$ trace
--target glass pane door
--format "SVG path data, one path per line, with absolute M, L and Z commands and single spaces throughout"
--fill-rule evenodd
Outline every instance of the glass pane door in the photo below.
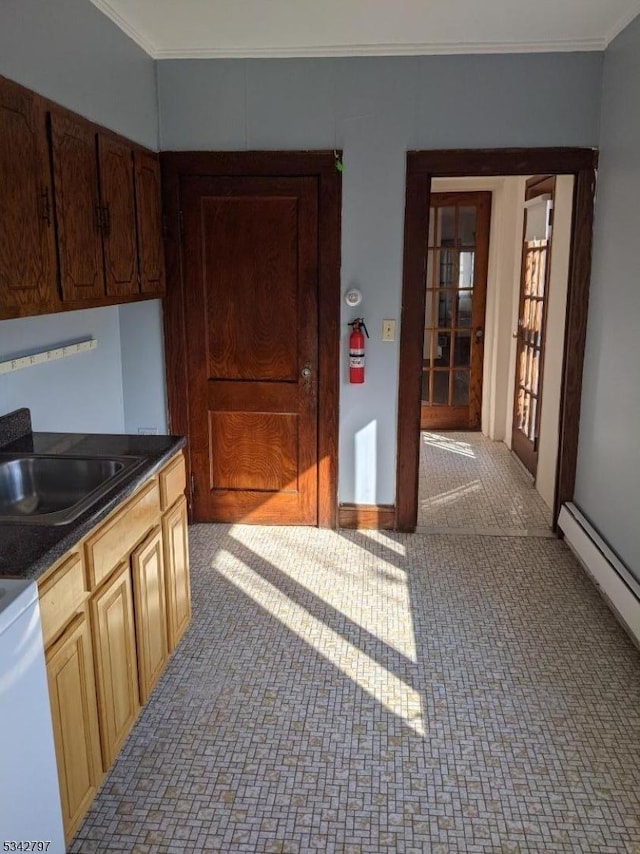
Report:
M 422 388 L 423 422 L 430 419 L 430 426 L 447 426 L 435 421 L 450 418 L 452 428 L 468 426 L 471 393 L 474 344 L 476 336 L 474 314 L 474 296 L 478 283 L 476 264 L 479 217 L 486 209 L 487 221 L 479 231 L 488 244 L 488 217 L 490 193 L 432 194 L 428 247 Z M 486 268 L 480 278 L 482 325 L 484 314 L 484 290 L 486 286 Z M 488 245 L 483 255 L 488 257 Z

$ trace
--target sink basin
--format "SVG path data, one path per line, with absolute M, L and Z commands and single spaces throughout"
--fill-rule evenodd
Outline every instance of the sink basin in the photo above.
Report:
M 65 524 L 74 520 L 143 463 L 140 457 L 88 457 L 34 454 L 30 455 L 0 455 L 0 522 L 10 522 L 22 524 L 55 525 Z

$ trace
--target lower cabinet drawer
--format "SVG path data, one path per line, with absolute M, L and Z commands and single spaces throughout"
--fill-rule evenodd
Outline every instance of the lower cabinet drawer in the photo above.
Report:
M 162 507 L 165 510 L 172 506 L 185 492 L 186 484 L 186 467 L 184 454 L 180 453 L 177 457 L 172 460 L 160 473 L 159 477 Z
M 74 552 L 48 575 L 44 581 L 38 584 L 39 604 L 44 645 L 47 646 L 60 632 L 76 613 L 82 609 L 87 598 L 87 594 L 83 564 L 80 554 Z
M 114 516 L 100 527 L 99 531 L 88 539 L 85 546 L 86 558 L 90 588 L 95 589 L 112 571 L 115 566 L 128 557 L 134 547 L 157 522 L 160 515 L 160 494 L 157 478 L 144 487 Z

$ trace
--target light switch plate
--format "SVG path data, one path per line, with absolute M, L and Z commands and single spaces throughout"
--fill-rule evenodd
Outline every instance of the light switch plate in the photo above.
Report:
M 395 340 L 395 336 L 396 322 L 394 319 L 384 319 L 382 325 L 382 340 L 391 342 Z

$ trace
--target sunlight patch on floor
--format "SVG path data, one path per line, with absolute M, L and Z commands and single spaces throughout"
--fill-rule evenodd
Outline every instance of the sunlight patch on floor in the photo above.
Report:
M 450 504 L 454 504 L 459 501 L 463 500 L 475 493 L 482 490 L 482 485 L 480 481 L 476 480 L 464 485 L 452 489 L 431 497 L 427 500 L 421 502 L 421 505 L 426 508 L 434 506 L 438 506 Z
M 255 544 L 254 526 L 236 524 L 229 532 L 232 539 L 264 561 L 268 572 L 270 567 L 286 579 L 290 579 L 319 600 L 333 608 L 337 615 L 341 615 L 411 661 L 417 660 L 414 633 L 404 627 L 412 627 L 410 599 L 407 575 L 404 569 L 393 562 L 398 553 L 395 548 L 390 556 L 390 546 L 375 532 L 343 532 L 327 530 L 319 533 L 323 545 L 318 547 L 316 534 L 307 534 L 304 529 L 280 527 L 270 529 L 270 536 Z M 354 541 L 360 549 L 375 555 L 375 563 L 344 560 L 346 541 Z M 360 586 L 367 591 L 367 605 L 349 596 L 350 591 Z M 306 569 L 311 563 L 317 568 L 312 576 Z M 351 609 L 345 611 L 345 602 L 352 603 Z M 395 547 L 400 544 L 386 537 Z
M 425 735 L 421 697 L 417 691 L 308 611 L 230 552 L 221 549 L 211 565 L 217 572 L 289 630 L 306 643 L 389 711 L 401 718 L 418 735 Z M 407 603 L 406 620 L 411 621 L 411 614 Z M 413 662 L 417 658 L 414 645 Z
M 468 443 L 453 439 L 444 435 L 426 432 L 422 432 L 422 440 L 424 444 L 443 450 L 470 458 L 476 458 L 476 454 L 470 444 Z

